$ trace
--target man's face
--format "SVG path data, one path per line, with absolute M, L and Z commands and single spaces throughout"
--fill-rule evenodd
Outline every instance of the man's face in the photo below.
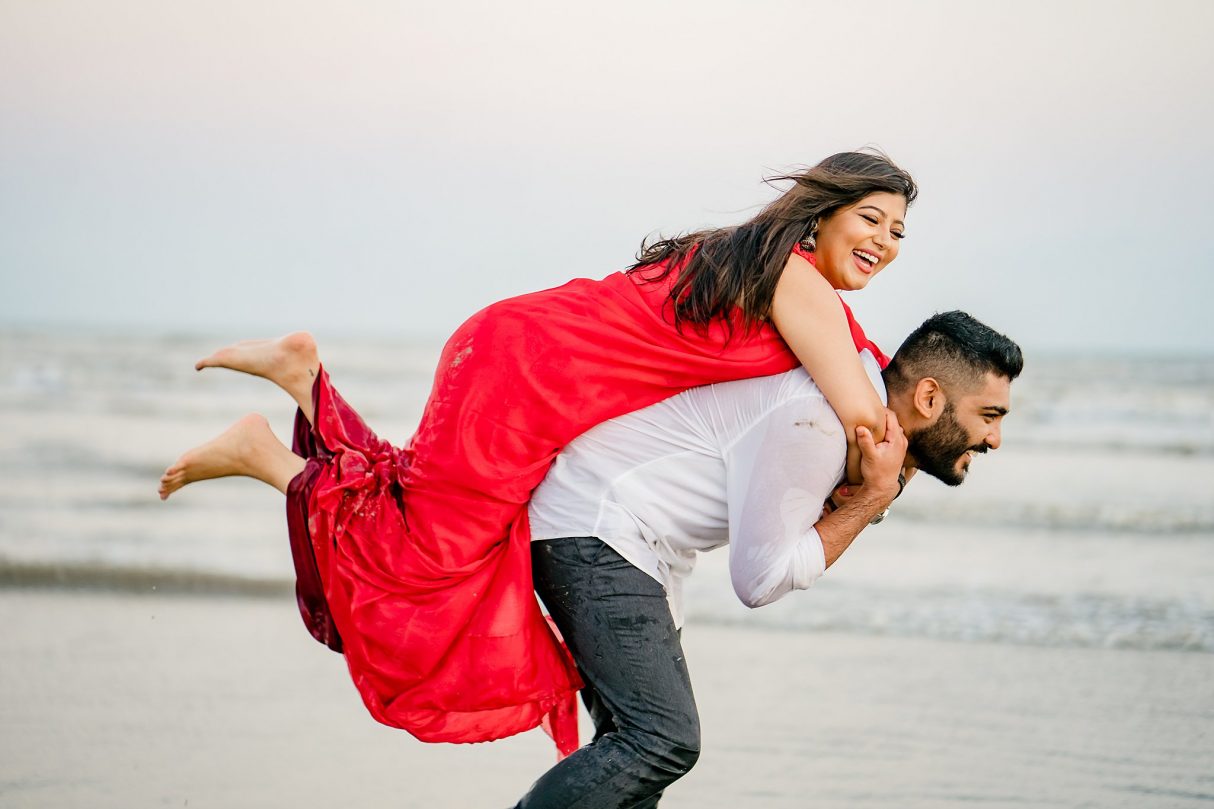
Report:
M 914 460 L 918 468 L 951 486 L 959 485 L 965 479 L 973 454 L 999 448 L 1001 441 L 1001 421 L 1010 409 L 1010 382 L 1007 378 L 988 373 L 979 387 L 946 402 L 945 407 L 936 421 L 908 436 L 908 453 Z

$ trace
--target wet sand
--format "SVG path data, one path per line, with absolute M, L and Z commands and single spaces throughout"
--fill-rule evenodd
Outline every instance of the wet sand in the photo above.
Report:
M 703 719 L 704 751 L 696 770 L 668 791 L 663 807 L 1181 807 L 1214 805 L 1214 655 L 1182 652 L 1031 647 L 690 624 L 684 639 Z M 9 807 L 372 807 L 507 807 L 553 759 L 552 747 L 539 731 L 484 746 L 425 745 L 369 719 L 346 676 L 343 661 L 308 638 L 287 596 L 256 598 L 146 595 L 0 589 L 0 804 Z

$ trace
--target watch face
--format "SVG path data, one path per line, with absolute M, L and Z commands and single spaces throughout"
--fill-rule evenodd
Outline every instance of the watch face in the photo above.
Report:
M 869 525 L 876 525 L 882 522 L 887 516 L 889 512 L 889 508 L 887 508 L 879 513 L 870 521 Z

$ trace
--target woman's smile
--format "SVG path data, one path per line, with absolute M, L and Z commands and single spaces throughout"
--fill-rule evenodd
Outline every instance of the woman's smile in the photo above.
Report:
M 853 251 L 853 260 L 860 271 L 867 275 L 872 273 L 874 269 L 880 262 L 880 257 L 873 253 L 858 249 Z
M 817 237 L 818 270 L 835 289 L 846 290 L 860 289 L 897 257 L 899 242 L 903 235 L 906 200 L 904 196 L 883 192 L 868 195 L 853 205 L 838 210 L 821 222 Z

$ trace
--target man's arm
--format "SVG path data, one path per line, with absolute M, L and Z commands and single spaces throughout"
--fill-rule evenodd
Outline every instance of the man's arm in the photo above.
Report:
M 888 507 L 899 491 L 898 478 L 905 456 L 907 441 L 892 411 L 887 411 L 885 439 L 879 443 L 874 442 L 872 434 L 864 427 L 857 427 L 857 443 L 861 452 L 861 464 L 865 482 L 835 510 L 820 519 L 814 526 L 822 543 L 825 567 L 829 567 L 849 546 L 854 539 L 874 518 Z
M 731 447 L 726 457 L 730 536 L 730 571 L 735 593 L 749 607 L 765 606 L 793 590 L 809 588 L 875 514 L 881 511 L 897 491 L 897 475 L 906 446 L 900 430 L 877 445 L 868 429 L 862 430 L 865 473 L 873 476 L 852 499 L 856 501 L 838 514 L 819 520 L 822 507 L 843 472 L 845 448 L 839 422 L 821 396 L 792 399 L 768 413 Z M 891 415 L 883 426 L 898 426 Z M 820 537 L 817 522 L 826 533 Z

